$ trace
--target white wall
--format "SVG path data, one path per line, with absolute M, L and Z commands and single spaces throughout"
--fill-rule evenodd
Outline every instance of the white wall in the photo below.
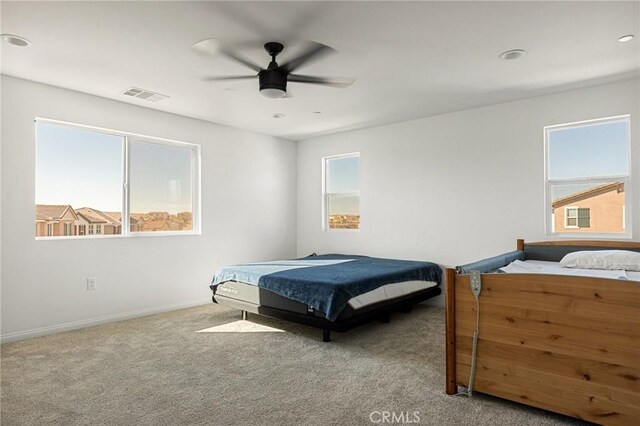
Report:
M 1 332 L 4 340 L 30 336 L 135 315 L 210 301 L 209 281 L 216 268 L 231 263 L 291 257 L 295 255 L 296 214 L 296 146 L 293 142 L 165 113 L 50 86 L 2 76 L 2 249 Z M 35 160 L 34 117 L 42 117 L 201 144 L 202 160 L 202 235 L 196 236 L 39 241 L 34 240 Z M 97 291 L 86 291 L 86 277 L 97 277 Z
M 309 139 L 298 143 L 298 254 L 337 252 L 433 261 L 444 266 L 459 265 L 515 249 L 516 238 L 524 238 L 529 241 L 546 239 L 544 225 L 544 171 L 543 126 L 624 114 L 632 114 L 632 191 L 635 195 L 633 236 L 636 241 L 640 236 L 638 196 L 640 170 L 639 163 L 638 128 L 640 89 L 638 79 L 447 114 L 391 125 Z M 323 231 L 321 227 L 321 157 L 356 151 L 361 152 L 361 228 L 359 232 Z

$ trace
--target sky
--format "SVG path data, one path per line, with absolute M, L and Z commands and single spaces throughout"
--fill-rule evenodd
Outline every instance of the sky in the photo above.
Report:
M 74 208 L 89 207 L 104 211 L 120 212 L 122 208 L 123 156 L 123 137 L 39 122 L 37 128 L 36 204 L 69 204 Z M 191 211 L 191 150 L 130 140 L 130 184 L 131 212 L 165 211 L 171 213 Z
M 562 128 L 549 131 L 549 179 L 569 179 L 593 176 L 603 177 L 628 174 L 628 126 L 626 121 L 616 121 L 614 122 L 603 123 L 570 128 Z M 551 198 L 556 198 L 600 184 L 582 184 L 580 185 L 568 185 L 555 188 Z
M 191 160 L 192 150 L 183 148 L 130 140 L 130 188 L 131 212 L 166 211 L 170 213 L 178 213 L 192 210 L 191 189 Z

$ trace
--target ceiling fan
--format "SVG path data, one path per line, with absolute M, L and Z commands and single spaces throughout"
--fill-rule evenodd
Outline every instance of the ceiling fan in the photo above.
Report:
M 281 65 L 276 62 L 276 57 L 284 50 L 284 44 L 277 42 L 269 42 L 264 44 L 264 48 L 271 57 L 271 61 L 265 69 L 245 58 L 241 55 L 226 47 L 214 39 L 206 39 L 193 45 L 194 50 L 208 54 L 222 54 L 254 70 L 258 74 L 242 76 L 218 76 L 204 77 L 204 81 L 240 80 L 258 77 L 260 93 L 269 98 L 280 98 L 286 95 L 288 81 L 289 82 L 317 84 L 341 88 L 349 87 L 356 80 L 293 74 L 293 72 L 303 65 L 327 55 L 336 52 L 333 48 L 317 42 L 309 42 L 304 50 L 294 58 Z

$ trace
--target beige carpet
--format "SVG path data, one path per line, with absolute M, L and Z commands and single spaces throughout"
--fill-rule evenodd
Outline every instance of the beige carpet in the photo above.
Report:
M 582 424 L 569 418 L 482 395 L 471 400 L 444 395 L 444 313 L 442 309 L 418 305 L 411 314 L 393 314 L 390 324 L 372 323 L 345 333 L 334 333 L 332 343 L 322 343 L 320 330 L 251 315 L 253 325 L 238 323 L 239 312 L 212 304 L 158 315 L 2 345 L 1 372 L 1 425 L 96 425 L 373 425 L 370 415 L 378 422 L 382 411 L 418 413 L 421 425 L 533 425 Z

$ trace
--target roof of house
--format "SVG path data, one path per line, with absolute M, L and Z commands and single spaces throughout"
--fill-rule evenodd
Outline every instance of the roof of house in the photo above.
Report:
M 170 221 L 164 220 L 151 220 L 153 221 L 148 221 L 144 223 L 142 227 L 143 231 L 164 230 L 179 230 L 183 229 L 182 224 Z
M 108 212 L 104 211 L 106 212 L 101 212 L 103 213 L 111 218 L 116 221 L 120 221 L 122 216 L 122 213 L 120 212 Z
M 35 214 L 36 220 L 56 220 L 60 219 L 65 216 L 69 210 L 77 220 L 77 216 L 73 209 L 70 205 L 36 205 Z
M 76 210 L 77 213 L 90 223 L 105 223 L 113 225 L 120 225 L 119 221 L 113 217 L 101 211 L 94 209 L 84 207 Z
M 121 222 L 122 218 L 122 212 L 103 212 L 107 215 L 119 222 Z M 130 222 L 133 223 L 140 221 L 144 215 L 144 213 L 130 213 Z
M 607 192 L 614 191 L 614 190 L 620 192 L 624 191 L 624 182 L 614 182 L 600 185 L 581 191 L 557 198 L 552 201 L 552 208 L 556 208 L 565 205 L 593 197 Z

